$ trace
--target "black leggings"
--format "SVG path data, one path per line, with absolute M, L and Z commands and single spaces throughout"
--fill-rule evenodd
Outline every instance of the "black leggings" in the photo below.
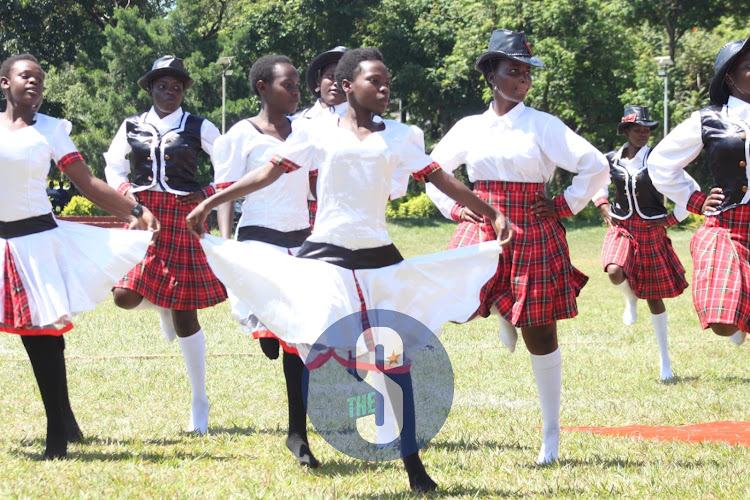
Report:
M 69 399 L 64 355 L 65 343 L 62 336 L 21 336 L 23 344 L 28 354 L 37 381 L 47 417 L 47 450 L 44 454 L 53 457 L 64 456 L 66 451 L 66 424 L 75 422 Z

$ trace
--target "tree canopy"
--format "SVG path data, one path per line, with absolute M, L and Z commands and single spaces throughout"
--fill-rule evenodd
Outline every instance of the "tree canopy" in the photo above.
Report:
M 233 76 L 227 77 L 227 126 L 258 111 L 259 104 L 248 88 L 246 75 L 254 60 L 265 54 L 288 54 L 302 75 L 313 56 L 336 45 L 379 47 L 393 76 L 392 99 L 404 119 L 423 128 L 429 144 L 439 139 L 460 117 L 484 111 L 492 95 L 473 63 L 486 48 L 492 29 L 503 28 L 526 32 L 535 55 L 545 61 L 545 68 L 536 72 L 527 104 L 553 114 L 605 152 L 622 142 L 615 130 L 625 104 L 649 105 L 653 119 L 662 121 L 663 78 L 657 74 L 656 57 L 668 55 L 675 61 L 669 73 L 669 122 L 671 127 L 708 102 L 707 89 L 713 73 L 713 60 L 719 48 L 728 41 L 748 37 L 747 22 L 750 4 L 743 0 L 396 0 L 116 0 L 104 3 L 92 1 L 10 0 L 0 7 L 0 59 L 22 51 L 36 54 L 48 73 L 44 112 L 73 121 L 73 138 L 97 176 L 102 174 L 104 153 L 123 118 L 149 108 L 149 98 L 135 83 L 157 57 L 168 53 L 183 58 L 196 84 L 186 93 L 184 108 L 221 126 L 221 68 L 215 62 L 222 56 L 233 56 Z M 692 173 L 704 186 L 709 174 L 699 165 Z M 303 90 L 303 105 L 313 99 Z

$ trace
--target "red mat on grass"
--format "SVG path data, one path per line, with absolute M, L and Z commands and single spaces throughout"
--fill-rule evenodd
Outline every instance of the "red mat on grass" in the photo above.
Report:
M 739 445 L 750 447 L 750 422 L 742 421 L 717 421 L 698 424 L 679 426 L 658 426 L 636 425 L 617 427 L 573 427 L 563 428 L 563 430 L 573 432 L 588 432 L 597 434 L 663 441 L 681 441 L 690 443 L 703 442 L 724 442 L 734 445 Z

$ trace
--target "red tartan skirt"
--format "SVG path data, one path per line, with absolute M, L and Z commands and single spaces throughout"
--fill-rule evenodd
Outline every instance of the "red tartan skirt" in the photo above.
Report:
M 697 230 L 691 240 L 690 249 L 694 264 L 693 285 L 693 301 L 702 326 L 705 330 L 710 323 L 735 325 L 744 332 L 750 332 L 750 206 L 742 205 L 715 216 L 706 217 L 703 226 Z
M 614 264 L 622 268 L 635 295 L 641 299 L 656 299 L 676 297 L 686 289 L 688 284 L 684 277 L 685 270 L 673 248 L 665 227 L 648 225 L 647 221 L 635 214 L 628 219 L 616 221 L 617 225 L 609 228 L 605 238 L 602 254 L 602 263 L 605 273 L 608 265 Z
M 179 205 L 175 194 L 152 191 L 142 191 L 137 193 L 141 203 L 152 211 L 161 223 L 161 231 L 154 245 L 150 246 L 145 259 L 136 265 L 115 287 L 134 290 L 158 306 L 170 309 L 183 310 L 194 310 L 209 307 L 224 301 L 227 297 L 225 288 L 211 270 L 198 240 L 188 232 L 186 221 L 186 217 L 196 205 Z
M 37 327 L 31 325 L 31 314 L 25 290 L 8 243 L 6 242 L 5 256 L 2 288 L 3 292 L 4 315 L 0 320 L 0 331 L 22 335 L 45 335 L 60 336 L 72 329 L 73 325 L 70 321 L 64 321 L 57 324 Z
M 577 315 L 576 297 L 588 280 L 587 276 L 574 267 L 570 260 L 565 228 L 559 219 L 534 216 L 530 214 L 530 206 L 536 201 L 535 194 L 545 189 L 542 183 L 524 183 L 493 181 L 476 181 L 474 188 L 474 193 L 502 212 L 509 219 L 514 235 L 510 244 L 500 255 L 497 273 L 482 289 L 479 314 L 486 317 L 490 314 L 491 306 L 495 306 L 500 314 L 517 327 L 542 326 Z M 447 248 L 466 246 L 497 238 L 490 221 L 485 217 L 483 223 L 460 222 Z

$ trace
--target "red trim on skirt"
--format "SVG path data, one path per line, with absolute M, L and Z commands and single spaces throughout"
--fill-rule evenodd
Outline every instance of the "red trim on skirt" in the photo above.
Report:
M 742 205 L 725 211 L 717 216 L 707 216 L 702 227 L 697 230 L 691 240 L 690 249 L 694 264 L 693 283 L 693 302 L 704 330 L 712 323 L 735 325 L 744 332 L 750 332 L 750 206 Z
M 149 246 L 146 257 L 129 272 L 115 287 L 134 290 L 158 306 L 178 310 L 194 310 L 209 307 L 224 301 L 227 297 L 225 288 L 210 269 L 198 239 L 191 235 L 187 228 L 186 217 L 197 204 L 178 204 L 176 196 L 169 193 L 150 191 L 142 191 L 137 193 L 141 203 L 150 209 L 161 222 L 161 232 L 153 245 Z
M 2 291 L 4 306 L 4 312 L 3 317 L 0 321 L 0 331 L 21 335 L 48 335 L 59 336 L 72 329 L 73 325 L 69 322 L 61 322 L 58 327 L 54 325 L 36 326 L 32 325 L 31 316 L 27 295 L 17 268 L 8 242 L 6 242 Z
M 542 326 L 577 315 L 576 297 L 589 279 L 571 264 L 564 226 L 559 219 L 532 216 L 530 212 L 531 205 L 537 200 L 536 193 L 544 191 L 544 184 L 492 181 L 476 181 L 473 192 L 494 207 L 502 211 L 509 220 L 514 236 L 509 246 L 505 248 L 499 257 L 498 270 L 481 291 L 479 314 L 487 318 L 493 305 L 501 314 L 516 327 Z M 482 223 L 460 222 L 447 248 L 466 246 L 495 239 L 496 235 L 490 221 L 485 217 Z
M 622 268 L 635 295 L 641 299 L 656 299 L 677 297 L 689 286 L 685 278 L 685 270 L 673 248 L 665 227 L 659 226 L 649 226 L 647 221 L 635 214 L 627 220 L 616 220 L 616 226 L 609 228 L 605 238 L 602 253 L 602 263 L 605 273 L 608 265 L 614 264 Z

